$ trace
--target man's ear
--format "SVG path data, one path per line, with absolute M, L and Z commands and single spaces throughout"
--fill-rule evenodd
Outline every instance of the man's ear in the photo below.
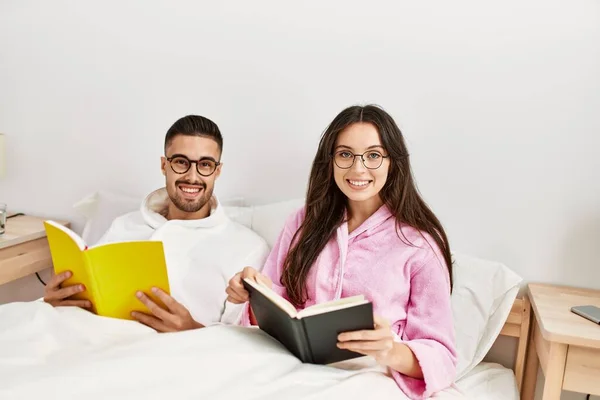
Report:
M 166 176 L 166 168 L 167 162 L 166 158 L 161 156 L 161 170 L 163 175 Z
M 221 173 L 221 169 L 223 165 L 223 163 L 220 163 L 217 167 L 216 171 L 215 172 L 215 179 L 219 178 L 219 177 Z

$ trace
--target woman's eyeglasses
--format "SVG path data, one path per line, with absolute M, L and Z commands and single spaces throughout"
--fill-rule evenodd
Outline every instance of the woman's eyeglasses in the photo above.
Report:
M 354 154 L 347 150 L 340 150 L 333 154 L 333 158 L 336 165 L 340 168 L 344 169 L 348 169 L 352 167 L 355 161 L 355 157 L 360 157 L 364 166 L 369 169 L 375 169 L 379 168 L 382 164 L 384 159 L 388 157 L 383 155 L 377 151 L 368 151 L 362 154 Z

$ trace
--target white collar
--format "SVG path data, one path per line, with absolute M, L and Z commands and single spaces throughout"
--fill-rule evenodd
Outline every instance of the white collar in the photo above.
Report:
M 167 220 L 160 212 L 164 212 L 170 201 L 166 188 L 161 188 L 150 193 L 144 200 L 141 205 L 140 210 L 144 219 L 147 224 L 156 229 L 168 222 L 174 224 L 189 228 L 211 228 L 225 223 L 228 219 L 224 211 L 222 206 L 215 195 L 211 197 L 210 202 L 211 208 L 209 216 L 204 218 L 188 220 Z

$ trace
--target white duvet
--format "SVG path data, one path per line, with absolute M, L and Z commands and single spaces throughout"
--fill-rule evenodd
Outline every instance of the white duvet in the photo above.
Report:
M 41 302 L 7 304 L 0 307 L 0 399 L 184 399 L 398 399 L 406 399 L 394 382 L 366 357 L 334 367 L 302 364 L 278 343 L 258 329 L 226 326 L 221 325 L 194 331 L 160 335 L 136 322 L 102 318 L 74 308 L 53 308 Z M 441 399 L 471 398 L 476 399 L 518 399 L 512 372 L 498 365 L 482 363 L 457 383 L 458 389 L 452 388 L 434 397 Z

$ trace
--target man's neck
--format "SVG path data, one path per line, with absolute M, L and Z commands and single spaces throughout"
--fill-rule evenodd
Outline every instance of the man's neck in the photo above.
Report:
M 168 220 L 194 220 L 206 218 L 210 215 L 211 207 L 211 202 L 209 201 L 199 210 L 195 212 L 186 212 L 179 209 L 170 201 L 163 216 Z

